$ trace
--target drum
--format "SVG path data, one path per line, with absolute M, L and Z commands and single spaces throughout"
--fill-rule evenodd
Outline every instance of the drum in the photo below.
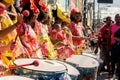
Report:
M 0 80 L 35 80 L 33 79 L 32 79 L 25 77 L 13 75 L 9 76 L 6 76 L 0 77 Z
M 29 77 L 42 80 L 52 80 L 50 79 L 54 80 L 58 80 L 57 79 L 61 80 L 65 80 L 69 77 L 67 76 L 66 75 L 66 67 L 64 65 L 57 62 L 53 60 L 49 60 L 37 59 L 30 59 L 25 58 L 21 59 L 18 59 L 13 62 L 17 65 L 28 64 L 36 60 L 39 62 L 39 66 L 29 65 L 31 66 L 22 66 L 24 67 L 20 68 L 20 71 L 18 68 L 17 72 L 18 74 L 23 75 L 29 75 Z M 22 71 L 22 74 L 21 73 Z
M 66 63 L 67 62 L 71 64 L 76 67 L 79 71 L 80 72 L 79 79 L 80 80 L 96 80 L 97 76 L 97 72 L 99 64 L 98 61 L 93 58 L 83 55 L 72 55 L 71 57 L 66 59 Z
M 99 57 L 93 54 L 95 53 L 91 52 L 83 52 L 83 56 L 84 55 L 91 57 L 95 59 L 99 62 L 99 68 L 100 70 L 103 64 L 103 60 L 101 58 L 97 58 Z
M 73 80 L 77 80 L 78 76 L 79 75 L 80 75 L 79 71 L 74 67 L 71 65 L 67 63 L 60 61 L 56 61 L 66 66 L 67 70 L 67 74 L 70 75 L 71 79 Z

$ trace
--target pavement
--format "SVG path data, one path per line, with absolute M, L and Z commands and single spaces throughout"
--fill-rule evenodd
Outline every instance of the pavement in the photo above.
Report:
M 113 78 L 108 78 L 108 72 L 101 72 L 99 76 L 97 76 L 97 80 L 118 80 L 117 76 L 111 77 Z M 95 53 L 89 49 L 90 50 L 87 50 L 83 51 L 83 55 L 85 55 L 93 58 L 97 60 L 98 59 L 99 61 L 100 57 L 100 54 L 99 56 L 100 49 L 97 54 L 98 55 L 93 54 Z M 101 62 L 102 62 L 102 61 L 101 60 Z
M 102 72 L 100 76 L 98 76 L 98 80 L 118 80 L 117 75 L 115 78 L 115 76 L 111 78 L 108 78 L 108 73 L 106 72 Z

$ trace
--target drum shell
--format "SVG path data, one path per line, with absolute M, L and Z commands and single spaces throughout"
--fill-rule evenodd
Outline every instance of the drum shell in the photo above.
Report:
M 71 78 L 73 80 L 77 80 L 77 79 L 80 74 L 78 70 L 76 69 L 77 68 L 72 65 L 66 62 L 60 61 L 56 61 L 58 62 L 64 65 L 65 65 L 65 66 L 67 69 L 67 73 Z
M 78 76 L 79 80 L 85 80 L 83 79 L 88 80 L 96 80 L 97 76 L 97 72 L 98 68 L 99 64 L 98 66 L 98 61 L 94 59 L 87 56 L 82 55 L 75 55 L 76 56 L 72 56 L 68 59 L 66 59 L 66 62 L 72 65 L 78 69 L 80 73 L 79 78 Z M 86 60 L 85 58 L 88 58 L 88 61 L 89 61 L 89 58 L 95 61 L 97 64 L 96 65 L 92 67 L 93 66 L 88 66 L 90 67 L 86 66 L 86 67 L 82 65 L 82 66 L 79 65 L 83 64 L 85 63 L 81 63 L 80 60 L 81 62 L 82 60 L 78 58 L 82 58 L 81 57 L 81 56 L 85 57 L 82 59 L 85 60 L 83 62 Z M 86 63 L 84 64 L 88 64 L 90 63 L 88 62 Z M 72 59 L 73 57 L 73 61 Z M 77 63 L 79 62 L 80 62 L 80 63 Z M 80 56 L 80 57 L 79 57 L 79 56 Z
M 55 67 L 53 67 L 53 68 L 53 69 L 51 68 L 53 70 L 55 69 L 54 68 L 56 67 L 59 67 L 57 66 L 56 65 L 57 63 L 58 65 L 62 67 L 65 65 L 59 64 L 52 60 L 49 60 L 37 59 L 38 60 L 41 62 L 39 67 L 41 68 L 33 67 L 37 69 L 32 69 L 28 67 L 29 68 L 25 67 L 24 67 L 16 69 L 16 74 L 19 75 L 30 77 L 36 79 L 41 79 L 41 78 L 45 80 L 47 80 L 54 79 L 52 80 L 59 78 L 59 80 L 65 79 L 69 76 L 66 76 L 66 68 L 65 67 L 61 69 L 59 70 L 61 71 L 57 70 L 59 71 L 55 71 L 47 70 L 49 71 L 43 69 L 48 69 L 46 68 L 41 69 L 42 67 L 40 66 L 47 67 L 48 67 L 49 70 L 50 65 L 49 67 L 50 64 L 54 66 L 55 65 L 56 66 Z M 54 62 L 53 64 L 50 62 Z M 46 65 L 43 64 L 44 62 L 45 64 Z M 48 64 L 49 62 L 49 65 L 46 64 Z M 33 60 L 35 60 L 34 58 Z M 56 63 L 56 64 L 55 64 L 54 64 L 55 63 Z M 41 70 L 38 70 L 39 69 Z
M 55 78 L 58 77 L 60 78 L 64 76 L 65 74 L 65 72 L 60 72 L 54 73 L 56 72 L 51 73 L 43 72 L 31 70 L 23 68 L 19 68 L 15 70 L 16 75 L 19 75 L 28 77 L 36 79 L 42 78 L 46 80 L 48 80 L 53 77 Z
M 98 67 L 100 70 L 103 64 L 103 61 L 100 57 L 99 59 L 96 55 L 95 56 L 93 52 L 83 52 L 83 56 L 84 55 L 91 57 L 95 59 L 99 62 L 99 67 Z

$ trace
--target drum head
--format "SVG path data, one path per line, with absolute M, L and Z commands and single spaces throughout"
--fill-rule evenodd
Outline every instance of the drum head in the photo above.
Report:
M 72 55 L 71 57 L 66 59 L 66 63 L 67 62 L 77 65 L 78 67 L 85 68 L 92 68 L 100 66 L 99 65 L 98 61 L 93 58 L 83 55 Z
M 103 63 L 103 60 L 100 58 L 99 58 L 95 55 L 93 53 L 83 52 L 83 55 L 94 58 L 95 59 L 100 63 Z
M 86 56 L 87 56 L 97 59 L 97 57 L 98 56 L 94 55 L 94 53 L 85 52 L 81 53 Z
M 39 66 L 29 65 L 31 66 L 23 66 L 23 68 L 24 68 L 37 71 L 44 72 L 52 72 L 50 73 L 54 72 L 52 73 L 57 72 L 65 72 L 66 71 L 66 67 L 62 64 L 55 62 L 57 61 L 50 60 L 36 59 L 33 59 L 24 58 L 20 59 L 17 59 L 13 62 L 17 65 L 29 64 L 35 61 L 36 60 L 39 62 Z
M 0 80 L 35 80 L 33 79 L 32 79 L 25 77 L 12 75 L 13 76 L 6 76 L 0 77 Z
M 76 68 L 69 64 L 61 61 L 56 61 L 62 64 L 67 68 L 67 72 L 69 75 L 78 76 L 80 74 L 78 70 Z

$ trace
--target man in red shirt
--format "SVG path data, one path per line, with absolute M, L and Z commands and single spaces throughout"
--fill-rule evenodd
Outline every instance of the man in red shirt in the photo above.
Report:
M 110 51 L 109 53 L 110 49 L 109 51 L 110 43 L 110 36 L 111 22 L 112 22 L 111 17 L 107 17 L 105 23 L 105 25 L 101 28 L 98 36 L 98 40 L 97 45 L 95 51 L 95 55 L 98 51 L 98 47 L 100 47 L 100 57 L 104 62 L 102 67 L 104 68 L 106 64 L 107 67 L 107 71 L 108 69 L 109 75 L 111 74 L 110 70 L 111 72 L 110 67 Z

